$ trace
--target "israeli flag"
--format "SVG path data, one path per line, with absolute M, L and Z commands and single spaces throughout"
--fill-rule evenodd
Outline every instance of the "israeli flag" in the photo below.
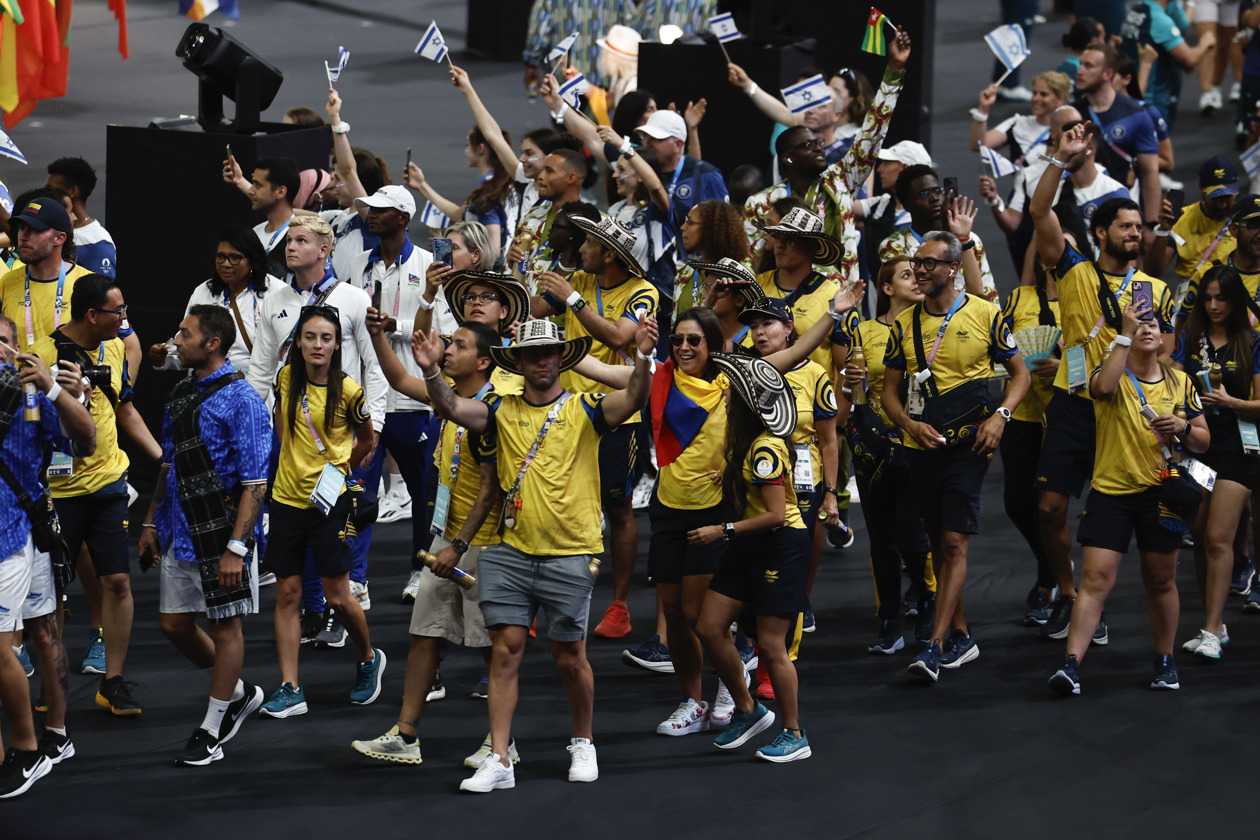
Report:
M 430 25 L 422 39 L 414 50 L 416 54 L 438 63 L 446 59 L 448 51 L 446 43 L 435 22 Z
M 1022 63 L 1030 54 L 1022 28 L 1017 24 L 1007 24 L 992 31 L 985 36 L 985 41 L 998 59 L 1008 71 L 1012 71 Z
M 451 222 L 449 218 L 431 202 L 427 201 L 422 211 L 420 219 L 421 224 L 428 228 L 441 230 L 447 228 Z
M 582 74 L 579 73 L 571 79 L 565 82 L 557 91 L 558 95 L 574 109 L 579 109 L 580 103 L 579 96 L 587 92 L 589 86 L 587 81 Z
M 1000 178 L 1016 172 L 1017 168 L 1015 164 L 991 148 L 982 145 L 980 151 L 983 163 L 988 166 L 993 178 Z
M 566 55 L 576 41 L 578 36 L 578 32 L 574 32 L 565 38 L 555 47 L 548 53 L 546 60 L 549 64 L 558 61 Z
M 1257 176 L 1260 175 L 1260 142 L 1257 142 L 1245 151 L 1241 156 L 1241 161 L 1248 176 L 1250 183 L 1249 189 L 1254 192 L 1257 186 L 1260 186 L 1260 181 L 1257 181 Z
M 833 101 L 830 90 L 825 82 L 824 77 L 820 74 L 804 80 L 793 86 L 781 91 L 784 100 L 792 113 L 797 114 Z
M 4 209 L 6 213 L 12 214 L 14 206 L 11 196 L 6 186 L 0 181 L 0 206 Z
M 725 43 L 743 37 L 739 31 L 731 13 L 726 13 L 709 19 L 708 28 L 717 38 L 720 43 Z
M 8 134 L 0 129 L 0 156 L 9 158 L 25 165 L 28 161 L 11 139 Z
M 343 46 L 339 46 L 339 56 L 336 68 L 334 69 L 325 61 L 327 74 L 330 82 L 335 83 L 339 80 L 340 75 L 347 65 L 349 56 L 349 51 Z

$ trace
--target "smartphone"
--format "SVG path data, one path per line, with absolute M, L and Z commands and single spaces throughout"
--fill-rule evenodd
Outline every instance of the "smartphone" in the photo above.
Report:
M 372 303 L 372 307 L 377 310 L 378 314 L 381 310 L 382 283 L 378 280 L 373 280 Z
M 1152 321 L 1155 317 L 1153 303 L 1152 289 L 1149 281 L 1135 279 L 1132 283 L 1132 299 L 1139 310 L 1147 310 L 1146 314 L 1139 317 L 1141 321 Z
M 229 144 L 226 144 L 226 152 L 228 159 L 232 158 L 232 150 L 230 142 Z
M 1172 207 L 1174 220 L 1179 219 L 1185 204 L 1185 195 L 1184 190 L 1179 189 L 1175 190 L 1170 190 L 1167 195 L 1168 200 Z
M 405 178 L 411 164 L 412 158 L 412 148 L 408 147 L 406 150 L 406 157 L 405 164 L 403 170 L 403 176 L 405 180 Z
M 947 203 L 959 195 L 958 182 L 958 177 L 945 177 L 943 184 L 944 194 L 944 199 Z
M 450 238 L 434 238 L 432 241 L 432 249 L 435 262 L 443 263 L 449 267 L 453 265 L 452 244 Z

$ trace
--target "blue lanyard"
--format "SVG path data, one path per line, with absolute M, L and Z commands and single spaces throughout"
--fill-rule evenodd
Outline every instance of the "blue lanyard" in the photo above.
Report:
M 732 342 L 732 347 L 736 349 L 750 330 L 750 326 L 745 325 L 736 336 L 733 337 Z
M 61 261 L 54 305 L 54 329 L 60 329 L 63 307 L 63 294 L 67 270 L 65 261 Z M 25 281 L 25 291 L 24 304 L 27 335 L 27 347 L 33 344 L 35 340 L 30 289 L 30 267 L 27 266 Z
M 1120 286 L 1115 296 L 1117 303 L 1129 286 L 1135 272 L 1134 268 L 1130 266 L 1125 277 Z M 1105 313 L 1101 315 L 1091 331 L 1087 340 L 1091 341 L 1096 338 L 1105 322 Z M 1100 284 L 1105 284 L 1106 280 L 1099 271 L 1099 280 Z
M 668 189 L 668 196 L 671 202 L 675 191 L 680 173 L 686 158 L 685 154 L 679 156 L 679 159 L 675 169 L 671 183 Z
M 290 219 L 286 221 L 284 225 L 273 234 L 269 242 L 266 250 L 269 252 L 274 248 L 279 238 L 283 236 L 286 233 L 291 221 L 292 216 Z
M 916 241 L 916 243 L 920 245 L 924 243 L 924 238 L 915 231 L 914 231 L 912 227 L 908 227 L 906 228 L 911 235 Z
M 460 460 L 460 455 L 464 433 L 466 432 L 466 428 L 462 426 L 457 426 L 455 436 L 448 486 L 453 488 L 456 482 Z M 491 383 L 488 380 L 479 390 L 473 399 L 480 402 L 491 387 Z
M 966 292 L 958 292 L 952 304 L 939 328 L 938 333 L 935 339 L 930 353 L 926 358 L 929 369 L 936 356 L 943 337 L 953 317 L 960 308 L 966 297 Z

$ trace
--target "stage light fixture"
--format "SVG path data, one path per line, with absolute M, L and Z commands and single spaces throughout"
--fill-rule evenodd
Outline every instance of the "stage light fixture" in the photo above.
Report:
M 258 130 L 261 122 L 260 112 L 270 106 L 283 82 L 283 75 L 280 70 L 258 57 L 250 50 L 221 29 L 202 23 L 193 23 L 185 31 L 176 50 L 176 56 L 183 59 L 184 66 L 199 77 L 198 123 L 208 132 L 251 134 Z M 236 103 L 236 115 L 230 120 L 225 117 L 223 102 L 225 97 Z

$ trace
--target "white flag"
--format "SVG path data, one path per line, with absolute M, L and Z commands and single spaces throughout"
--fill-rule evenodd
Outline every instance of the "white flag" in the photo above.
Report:
M 1012 162 L 991 148 L 982 145 L 980 151 L 982 160 L 989 168 L 993 178 L 1000 178 L 1016 172 L 1018 168 Z
M 832 101 L 830 90 L 821 74 L 804 80 L 793 86 L 781 91 L 786 104 L 793 113 L 800 113 Z
M 589 86 L 587 81 L 581 73 L 575 76 L 564 83 L 557 91 L 558 95 L 574 109 L 578 111 L 580 104 L 579 96 L 587 91 Z
M 8 134 L 0 129 L 0 156 L 7 157 L 25 165 L 28 161 L 11 139 Z
M 1019 66 L 1030 54 L 1022 28 L 1017 24 L 1008 24 L 1000 27 L 992 31 L 985 36 L 985 40 L 999 61 L 1010 71 Z
M 348 61 L 349 55 L 349 51 L 344 46 L 340 46 L 338 61 L 335 70 L 325 60 L 326 70 L 330 85 L 337 82 Z
M 450 225 L 450 219 L 431 202 L 427 201 L 422 211 L 420 219 L 421 224 L 431 229 L 444 229 Z
M 435 22 L 433 21 L 415 50 L 416 54 L 438 63 L 446 59 L 448 51 L 446 43 Z
M 6 186 L 0 181 L 0 206 L 4 209 L 6 213 L 12 214 L 14 205 L 10 194 Z
M 1260 142 L 1258 142 L 1245 151 L 1241 156 L 1241 161 L 1248 176 L 1250 183 L 1249 188 L 1253 193 L 1260 184 L 1256 179 L 1260 172 Z
M 708 28 L 717 38 L 720 43 L 725 43 L 743 37 L 739 31 L 731 13 L 726 13 L 709 19 Z
M 548 53 L 546 60 L 549 64 L 558 61 L 566 55 L 576 41 L 578 36 L 578 32 L 574 32 L 565 38 L 555 47 Z

